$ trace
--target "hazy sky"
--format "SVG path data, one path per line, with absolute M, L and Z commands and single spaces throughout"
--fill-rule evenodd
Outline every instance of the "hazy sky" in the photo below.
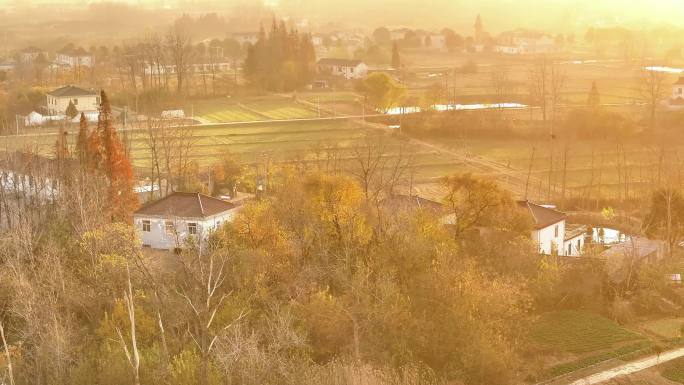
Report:
M 494 33 L 516 27 L 562 30 L 583 29 L 588 25 L 605 24 L 671 24 L 684 27 L 684 0 L 110 0 L 145 6 L 162 6 L 200 11 L 226 10 L 237 3 L 248 4 L 266 3 L 272 5 L 279 16 L 293 15 L 323 22 L 331 21 L 367 26 L 371 25 L 408 26 L 434 29 L 446 26 L 458 28 L 470 28 L 476 14 L 481 12 L 486 28 Z M 86 4 L 100 0 L 0 0 L 0 4 L 23 4 L 56 3 Z

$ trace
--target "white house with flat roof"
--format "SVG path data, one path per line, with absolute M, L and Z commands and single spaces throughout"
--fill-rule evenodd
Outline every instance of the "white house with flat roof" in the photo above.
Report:
M 143 206 L 133 214 L 133 221 L 142 241 L 143 246 L 155 249 L 173 250 L 177 248 L 182 248 L 190 237 L 195 237 L 200 241 L 205 240 L 211 232 L 217 229 L 224 223 L 232 221 L 239 210 L 241 206 L 200 193 L 175 192 L 163 198 Z
M 74 86 L 68 85 L 49 92 L 46 95 L 46 107 L 49 114 L 52 115 L 64 114 L 70 102 L 73 102 L 78 112 L 90 112 L 99 110 L 100 100 L 100 93 L 94 90 L 88 90 Z
M 95 61 L 94 56 L 81 47 L 76 49 L 68 49 L 59 51 L 56 56 L 56 63 L 73 68 L 78 67 L 92 67 L 95 65 Z
M 328 58 L 318 60 L 317 66 L 319 73 L 343 77 L 348 80 L 355 79 L 362 79 L 366 77 L 368 73 L 368 66 L 363 62 L 359 60 Z
M 533 229 L 531 232 L 531 237 L 538 245 L 540 254 L 555 254 L 565 256 L 580 256 L 584 248 L 586 226 L 571 226 L 566 224 L 567 215 L 550 206 L 540 205 L 532 203 L 528 201 L 521 201 L 517 203 L 521 208 L 529 212 L 533 221 Z

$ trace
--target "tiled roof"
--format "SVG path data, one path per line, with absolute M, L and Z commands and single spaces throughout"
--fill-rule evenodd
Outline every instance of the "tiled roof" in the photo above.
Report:
M 83 96 L 98 95 L 98 92 L 93 90 L 88 90 L 73 86 L 69 85 L 57 89 L 47 93 L 50 95 L 57 97 Z
M 519 201 L 518 203 L 520 207 L 529 211 L 533 219 L 535 229 L 542 229 L 566 219 L 566 214 L 562 212 L 526 201 Z
M 235 208 L 235 204 L 200 193 L 175 192 L 167 196 L 151 203 L 145 205 L 135 212 L 136 215 L 171 216 L 183 218 L 202 218 L 216 215 Z

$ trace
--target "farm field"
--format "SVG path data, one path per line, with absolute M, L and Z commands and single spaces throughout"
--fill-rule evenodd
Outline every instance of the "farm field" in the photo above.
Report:
M 684 383 L 684 358 L 679 358 L 666 363 L 662 365 L 659 369 L 661 376 L 671 381 L 678 383 Z
M 537 343 L 551 350 L 579 354 L 611 348 L 621 343 L 643 339 L 643 336 L 622 327 L 609 319 L 591 313 L 579 311 L 559 311 L 543 314 L 531 331 L 532 339 Z
M 664 338 L 677 338 L 681 336 L 682 328 L 684 325 L 684 319 L 678 318 L 672 319 L 665 319 L 646 322 L 642 327 L 648 331 Z
M 619 148 L 614 141 L 592 142 L 577 140 L 568 140 L 566 183 L 568 196 L 584 192 L 591 185 L 593 190 L 599 190 L 603 196 L 612 196 L 623 193 L 625 174 L 628 181 L 628 193 L 634 193 L 649 186 L 656 179 L 660 151 L 658 145 L 635 141 L 622 143 Z M 498 163 L 511 169 L 513 174 L 520 178 L 525 179 L 529 170 L 531 178 L 543 182 L 542 190 L 546 191 L 549 177 L 549 141 L 535 141 L 519 138 L 498 138 L 476 137 L 470 138 L 465 142 L 461 139 L 433 139 L 434 143 L 439 143 L 461 153 L 467 151 L 469 157 L 481 157 Z M 563 176 L 563 166 L 565 154 L 565 143 L 560 141 L 554 145 L 554 183 L 560 188 Z M 684 151 L 684 144 L 670 143 L 667 152 L 669 159 L 677 159 L 677 154 Z M 539 187 L 531 185 L 532 197 L 537 198 L 535 194 Z
M 463 103 L 483 103 L 492 101 L 495 93 L 492 79 L 495 73 L 505 72 L 510 83 L 508 91 L 510 101 L 524 102 L 529 97 L 529 81 L 533 67 L 538 59 L 528 56 L 510 56 L 493 54 L 469 55 L 419 51 L 414 53 L 404 52 L 404 58 L 411 71 L 416 71 L 416 77 L 407 81 L 411 95 L 420 96 L 432 85 L 448 86 L 450 95 L 456 94 L 456 101 Z M 563 79 L 561 91 L 561 103 L 580 105 L 587 103 L 587 94 L 595 81 L 603 103 L 634 103 L 643 99 L 640 89 L 640 64 L 621 61 L 594 61 L 590 56 L 566 53 L 547 59 L 549 63 L 553 61 L 557 63 Z M 475 73 L 460 73 L 459 69 L 468 63 L 474 63 L 477 69 Z M 676 81 L 677 76 L 670 74 L 665 82 Z
M 244 122 L 273 120 L 301 119 L 318 117 L 318 113 L 295 101 L 291 98 L 276 95 L 272 96 L 234 100 L 226 98 L 220 98 L 205 100 L 199 102 L 193 106 L 195 116 L 203 121 L 215 123 Z M 191 111 L 186 111 L 187 116 Z
M 266 154 L 275 164 L 299 163 L 313 169 L 323 169 L 330 160 L 329 155 L 334 156 L 340 169 L 349 170 L 359 166 L 355 150 L 380 143 L 386 148 L 384 156 L 390 163 L 394 159 L 410 159 L 409 171 L 416 185 L 423 183 L 438 183 L 439 178 L 457 172 L 471 171 L 470 166 L 452 156 L 415 144 L 407 144 L 406 140 L 382 130 L 367 128 L 350 119 L 335 120 L 276 122 L 259 122 L 222 125 L 207 125 L 187 126 L 183 128 L 192 132 L 191 136 L 192 147 L 190 159 L 197 162 L 200 167 L 209 167 L 228 153 L 238 156 L 246 165 L 261 161 Z M 0 149 L 8 151 L 27 149 L 50 156 L 54 150 L 56 135 L 8 136 L 0 138 Z M 135 168 L 143 175 L 149 168 L 151 157 L 145 130 L 139 129 L 119 133 L 129 146 L 131 159 Z M 68 137 L 69 145 L 75 145 L 76 134 L 72 131 Z

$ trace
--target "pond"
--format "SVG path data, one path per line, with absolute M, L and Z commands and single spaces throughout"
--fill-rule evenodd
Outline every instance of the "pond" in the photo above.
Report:
M 431 107 L 436 111 L 469 110 L 503 109 L 519 109 L 528 107 L 527 105 L 518 103 L 506 102 L 508 103 L 478 104 L 438 104 Z M 420 112 L 422 108 L 415 106 L 409 107 L 395 107 L 388 110 L 385 114 L 392 115 L 407 114 Z
M 605 245 L 608 245 L 626 242 L 629 238 L 628 234 L 623 233 L 618 230 L 609 228 L 600 227 L 598 228 L 593 228 L 592 242 Z

